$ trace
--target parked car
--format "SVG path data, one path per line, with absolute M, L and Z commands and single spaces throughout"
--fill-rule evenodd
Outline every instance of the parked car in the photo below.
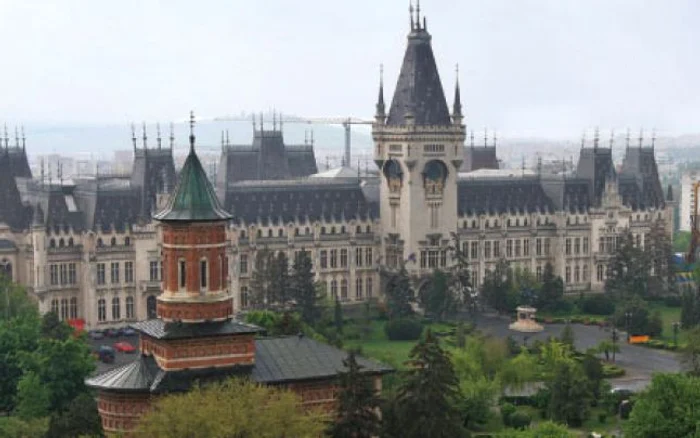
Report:
M 99 340 L 104 339 L 104 332 L 101 330 L 90 330 L 88 333 L 89 338 L 93 340 Z
M 125 327 L 127 328 L 122 329 L 122 335 L 127 337 L 131 337 L 136 335 L 137 333 L 134 329 L 130 327 Z
M 114 344 L 114 349 L 117 351 L 125 353 L 132 353 L 136 351 L 136 349 L 131 343 L 124 341 L 120 342 L 118 342 Z
M 105 333 L 106 336 L 112 338 L 116 338 L 120 336 L 121 334 L 120 330 L 115 328 L 109 328 L 111 329 L 107 329 Z
M 115 351 L 111 346 L 103 345 L 98 348 L 97 355 L 99 360 L 104 363 L 113 363 L 115 359 Z

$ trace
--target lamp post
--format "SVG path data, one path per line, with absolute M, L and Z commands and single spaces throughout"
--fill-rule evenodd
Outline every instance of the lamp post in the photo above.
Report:
M 674 346 L 676 347 L 678 346 L 677 339 L 678 334 L 679 330 L 680 324 L 679 322 L 675 322 L 672 324 L 673 328 L 674 342 Z
M 626 328 L 627 334 L 627 341 L 629 344 L 630 336 L 630 328 L 631 324 L 632 312 L 630 311 L 628 311 L 626 312 L 625 313 Z
M 612 341 L 613 345 L 612 354 L 612 361 L 615 362 L 617 345 L 618 338 L 618 334 L 617 330 L 615 326 L 613 326 L 612 331 Z

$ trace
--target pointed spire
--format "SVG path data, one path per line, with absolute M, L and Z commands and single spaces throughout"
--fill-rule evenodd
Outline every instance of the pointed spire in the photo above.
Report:
M 43 189 L 45 182 L 45 161 L 43 156 L 41 159 L 40 167 L 41 185 Z
M 484 147 L 486 147 L 488 146 L 487 141 L 488 143 L 488 133 L 487 128 L 484 128 Z
M 420 0 L 416 0 L 416 26 L 417 30 L 421 30 L 420 24 L 421 20 L 420 15 Z
M 596 127 L 594 133 L 594 150 L 597 150 L 599 143 L 599 129 L 600 128 Z
M 194 112 L 190 110 L 190 119 L 189 123 L 190 127 L 190 134 L 189 138 L 190 142 L 190 153 L 194 153 L 195 138 L 194 131 L 195 123 L 195 119 Z
M 582 134 L 581 141 L 581 148 L 582 150 L 585 146 L 586 134 L 586 130 L 584 130 Z
M 357 164 L 357 175 L 358 183 L 361 179 L 361 163 L 359 158 L 358 157 Z
M 15 146 L 18 150 L 19 148 L 19 136 L 18 127 L 15 125 L 14 131 L 15 135 Z
M 495 131 L 494 130 L 493 137 L 493 147 L 495 148 L 497 144 L 497 135 Z
M 276 130 L 277 119 L 275 110 L 273 108 L 272 112 L 273 122 L 273 131 L 277 131 Z
M 26 140 L 24 127 L 22 124 L 21 128 L 22 144 L 22 149 L 25 150 L 26 148 Z
M 162 142 L 160 125 L 161 124 L 157 123 L 157 141 L 158 149 L 161 149 L 162 147 Z
M 132 140 L 134 150 L 138 149 L 137 148 L 137 141 L 135 131 L 135 127 L 134 123 L 131 124 Z
M 252 120 L 253 132 L 257 131 L 256 130 L 256 118 L 254 113 L 252 113 Z
M 643 128 L 640 128 L 640 131 L 638 139 L 638 146 L 640 150 L 642 148 L 643 140 L 643 134 L 644 132 Z
M 475 131 L 471 130 L 470 135 L 470 144 L 471 148 L 474 148 L 474 132 Z
M 305 130 L 304 145 L 308 145 L 308 131 L 306 128 Z
M 609 144 L 610 149 L 612 150 L 614 142 L 614 140 L 615 132 L 613 128 L 611 131 L 610 137 Z
M 414 22 L 414 10 L 412 0 L 410 0 L 409 3 L 409 7 L 410 23 L 410 27 L 411 31 L 413 31 L 415 27 Z
M 227 147 L 230 146 L 229 136 L 229 132 L 227 128 L 225 131 L 225 142 Z
M 262 133 L 264 130 L 264 123 L 263 114 L 264 113 L 260 112 L 260 132 Z
M 144 149 L 147 149 L 147 137 L 146 126 L 145 122 L 142 122 L 142 137 L 143 145 Z
M 310 143 L 313 147 L 314 143 L 314 132 L 313 128 L 311 128 L 310 133 Z
M 170 139 L 169 137 L 170 143 L 170 149 L 172 150 L 174 147 L 174 141 L 175 137 L 174 136 L 174 125 L 171 121 L 170 126 Z
M 538 155 L 537 164 L 537 173 L 540 177 L 542 173 L 542 157 L 539 153 Z
M 279 112 L 278 115 L 279 131 L 282 132 L 283 130 L 283 116 L 282 112 Z
M 626 134 L 626 149 L 629 149 L 630 143 L 630 129 L 628 126 Z
M 383 83 L 383 64 L 380 64 L 380 80 L 378 98 L 376 106 L 376 113 L 375 117 L 378 123 L 382 123 L 385 121 L 386 117 L 384 96 Z
M 459 64 L 456 64 L 455 70 L 456 74 L 455 89 L 454 101 L 453 106 L 453 121 L 457 124 L 461 124 L 463 115 L 462 114 L 461 94 L 460 90 L 459 77 Z
M 221 132 L 221 148 L 223 152 L 225 145 L 225 135 L 223 129 Z
M 9 146 L 9 139 L 7 127 L 7 125 L 5 122 L 4 127 L 4 138 L 5 148 L 7 149 Z
M 655 146 L 656 136 L 656 132 L 655 127 L 652 132 L 651 146 L 652 150 Z

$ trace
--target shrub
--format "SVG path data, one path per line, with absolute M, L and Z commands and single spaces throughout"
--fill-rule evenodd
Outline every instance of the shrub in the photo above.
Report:
M 603 316 L 612 315 L 615 311 L 615 304 L 611 298 L 604 294 L 593 294 L 583 298 L 580 303 L 581 310 L 585 313 Z
M 598 419 L 599 423 L 604 424 L 605 424 L 607 419 L 607 415 L 605 412 L 601 412 L 600 414 L 599 412 Z
M 411 318 L 402 318 L 400 319 L 390 320 L 385 324 L 384 329 L 388 339 L 391 340 L 397 340 L 410 341 L 419 339 L 423 329 L 423 327 L 419 320 Z
M 523 430 L 530 425 L 532 419 L 526 412 L 522 411 L 516 411 L 508 417 L 509 426 L 518 429 Z
M 625 375 L 625 370 L 618 366 L 611 364 L 603 364 L 603 378 L 612 378 L 621 377 Z
M 680 295 L 673 294 L 675 295 L 668 295 L 664 297 L 664 304 L 669 307 L 681 307 L 681 299 Z
M 510 420 L 512 415 L 516 412 L 516 408 L 513 404 L 509 403 L 503 403 L 500 408 L 501 415 L 502 421 L 505 426 L 509 426 L 511 425 Z

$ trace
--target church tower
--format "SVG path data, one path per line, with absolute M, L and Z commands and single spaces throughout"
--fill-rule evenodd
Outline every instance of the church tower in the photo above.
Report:
M 425 18 L 421 20 L 419 3 L 415 10 L 411 7 L 410 31 L 401 69 L 388 114 L 385 110 L 382 79 L 380 85 L 373 132 L 375 162 L 381 171 L 380 209 L 384 263 L 390 267 L 397 267 L 404 261 L 408 271 L 413 273 L 431 271 L 446 264 L 445 249 L 457 225 L 457 173 L 463 161 L 465 133 L 458 83 L 455 88 L 455 97 L 452 114 L 449 110 L 435 61 Z

